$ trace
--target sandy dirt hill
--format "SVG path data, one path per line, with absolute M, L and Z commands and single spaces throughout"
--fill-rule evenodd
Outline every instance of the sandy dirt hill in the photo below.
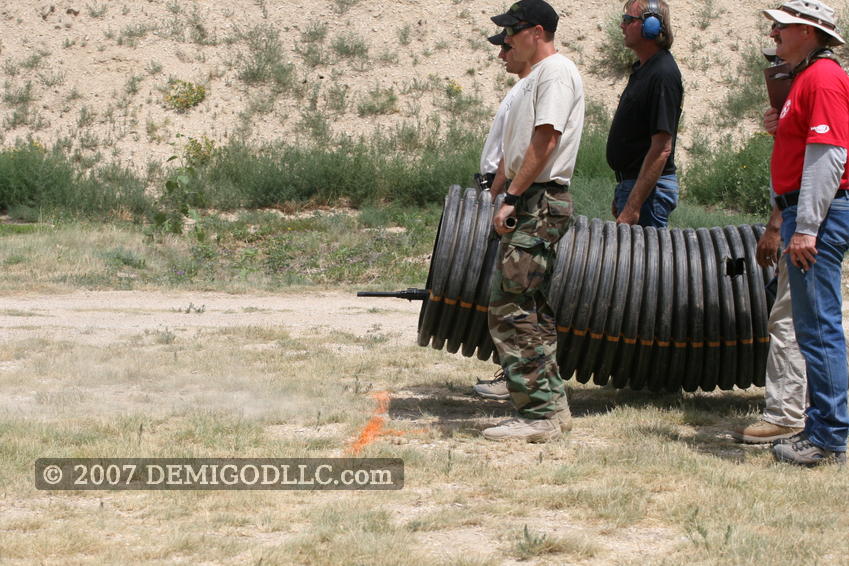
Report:
M 306 140 L 309 132 L 328 125 L 334 133 L 362 134 L 451 117 L 444 98 L 450 89 L 481 98 L 486 122 L 509 84 L 495 50 L 484 38 L 498 31 L 488 18 L 506 9 L 506 1 L 409 0 L 364 2 L 357 0 L 308 1 L 231 0 L 226 2 L 162 0 L 18 0 L 0 2 L 0 82 L 3 86 L 0 141 L 5 147 L 29 136 L 48 146 L 58 143 L 83 164 L 115 160 L 133 164 L 140 170 L 181 151 L 188 137 L 207 138 L 219 146 L 238 136 L 254 142 Z M 759 9 L 770 6 L 751 0 L 673 0 L 674 52 L 684 73 L 686 93 L 681 149 L 684 154 L 695 137 L 717 136 L 716 113 L 732 88 L 742 59 L 755 48 L 772 44 Z M 576 62 L 583 75 L 589 100 L 612 109 L 625 82 L 624 75 L 611 72 L 607 57 L 621 47 L 619 37 L 610 38 L 609 27 L 622 11 L 620 2 L 589 0 L 579 3 L 554 2 L 561 16 L 558 38 L 559 50 Z M 176 108 L 181 83 L 177 80 L 204 87 L 204 100 L 182 111 Z M 731 132 L 751 131 L 758 126 L 751 118 L 729 127 Z M 366 103 L 383 104 L 376 113 L 363 108 Z

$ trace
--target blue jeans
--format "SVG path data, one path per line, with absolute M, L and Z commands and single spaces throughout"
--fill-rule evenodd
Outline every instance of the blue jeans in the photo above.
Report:
M 649 195 L 641 208 L 639 222 L 639 226 L 667 227 L 669 214 L 677 207 L 679 188 L 676 174 L 660 176 L 654 190 Z M 618 215 L 624 209 L 630 194 L 636 182 L 636 179 L 625 179 L 616 186 L 614 196 L 614 202 Z
M 841 266 L 844 255 L 849 247 L 849 200 L 843 196 L 834 200 L 819 230 L 816 245 L 816 261 L 807 272 L 795 267 L 787 256 L 794 325 L 798 344 L 805 359 L 810 405 L 806 412 L 805 432 L 812 443 L 827 450 L 846 451 L 849 414 L 847 410 L 847 388 L 849 384 L 846 345 L 842 324 Z M 791 206 L 782 211 L 782 240 L 788 243 L 796 229 L 796 206 Z

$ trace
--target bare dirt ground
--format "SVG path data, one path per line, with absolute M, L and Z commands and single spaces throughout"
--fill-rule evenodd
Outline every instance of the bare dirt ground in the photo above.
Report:
M 394 299 L 359 298 L 353 293 L 326 291 L 272 295 L 235 295 L 222 293 L 127 291 L 79 291 L 69 294 L 47 295 L 20 295 L 3 297 L 0 313 L 0 341 L 36 336 L 79 343 L 104 346 L 140 333 L 168 329 L 173 332 L 190 334 L 194 329 L 209 329 L 237 326 L 277 327 L 297 336 L 316 330 L 340 330 L 360 335 L 366 333 L 377 324 L 400 343 L 411 344 L 415 342 L 417 317 L 420 303 Z

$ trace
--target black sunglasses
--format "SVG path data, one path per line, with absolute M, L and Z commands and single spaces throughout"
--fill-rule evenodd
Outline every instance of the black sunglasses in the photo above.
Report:
M 513 36 L 526 29 L 532 28 L 536 26 L 536 24 L 526 23 L 524 24 L 519 24 L 512 26 L 504 27 L 505 31 L 508 36 Z
M 797 25 L 798 24 L 789 23 L 785 23 L 773 22 L 771 26 L 771 30 L 782 30 L 787 28 L 793 25 Z
M 640 20 L 643 19 L 639 16 L 635 16 L 627 14 L 623 14 L 622 17 L 622 23 L 625 25 L 629 25 L 634 21 Z

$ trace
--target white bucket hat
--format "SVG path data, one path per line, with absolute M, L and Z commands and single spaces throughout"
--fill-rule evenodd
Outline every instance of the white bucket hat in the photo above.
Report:
M 818 0 L 791 0 L 783 3 L 778 9 L 762 10 L 765 16 L 781 24 L 802 24 L 812 26 L 821 30 L 830 36 L 829 46 L 841 45 L 845 43 L 844 39 L 838 34 L 835 14 L 832 8 Z

